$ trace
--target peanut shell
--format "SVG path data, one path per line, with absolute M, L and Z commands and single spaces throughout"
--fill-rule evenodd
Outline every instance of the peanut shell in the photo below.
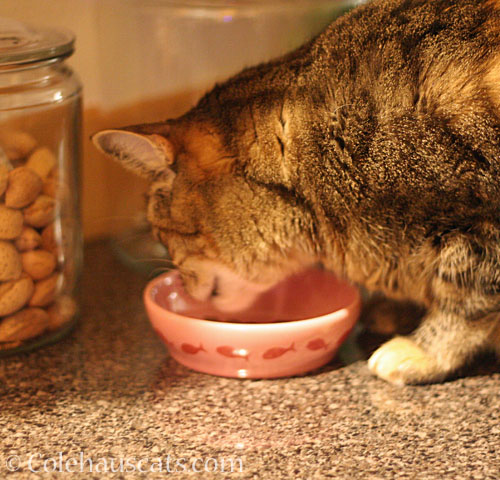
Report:
M 6 281 L 18 279 L 21 275 L 22 271 L 22 264 L 20 255 L 12 243 L 0 240 L 0 281 Z
M 46 147 L 40 147 L 32 153 L 26 163 L 26 167 L 29 168 L 35 172 L 44 180 L 54 168 L 57 162 L 56 158 L 52 151 Z
M 54 220 L 55 212 L 55 200 L 48 196 L 42 194 L 36 198 L 36 200 L 28 207 L 24 209 L 24 219 L 25 223 L 36 228 L 40 228 L 44 227 Z
M 21 255 L 22 267 L 24 271 L 34 280 L 40 280 L 49 276 L 54 270 L 56 266 L 56 258 L 54 254 L 44 250 L 37 249 L 26 252 Z
M 2 165 L 6 167 L 8 171 L 12 170 L 13 167 L 12 164 L 6 154 L 4 150 L 0 144 L 0 165 Z
M 0 284 L 0 316 L 10 315 L 20 309 L 28 302 L 34 291 L 34 284 L 32 279 L 26 275 L 14 280 Z
M 72 206 L 72 192 L 69 185 L 68 181 L 71 179 L 67 178 L 65 181 L 61 181 L 57 170 L 53 170 L 49 176 L 45 179 L 43 184 L 42 193 L 58 200 L 63 208 Z
M 14 243 L 17 249 L 21 252 L 29 251 L 37 248 L 41 245 L 42 239 L 40 234 L 34 229 L 30 227 L 26 226 L 22 230 L 20 236 L 16 239 Z
M 56 198 L 60 189 L 60 186 L 58 181 L 55 177 L 51 176 L 50 176 L 44 181 L 42 189 L 43 194 L 53 198 Z
M 21 234 L 23 227 L 23 215 L 20 211 L 6 207 L 5 205 L 0 204 L 0 239 L 13 239 L 17 237 Z
M 9 173 L 9 169 L 6 165 L 2 164 L 0 164 L 0 196 L 4 194 L 7 188 L 8 182 Z
M 53 302 L 57 294 L 61 290 L 63 279 L 62 275 L 58 273 L 55 273 L 48 277 L 35 283 L 33 295 L 29 301 L 29 306 L 40 307 L 44 307 Z
M 27 132 L 10 129 L 0 129 L 0 144 L 3 148 L 6 154 L 10 160 L 16 162 L 28 156 L 35 148 L 37 143 L 34 137 Z
M 26 308 L 0 321 L 0 342 L 24 341 L 42 334 L 48 328 L 49 322 L 49 316 L 47 312 L 39 308 Z
M 33 202 L 39 195 L 42 189 L 43 183 L 40 177 L 30 169 L 26 167 L 17 167 L 9 173 L 8 186 L 5 195 L 5 206 L 13 208 L 22 208 L 27 206 Z
M 59 248 L 55 238 L 55 228 L 54 223 L 51 223 L 42 230 L 41 237 L 41 245 L 43 249 L 57 254 L 58 248 Z

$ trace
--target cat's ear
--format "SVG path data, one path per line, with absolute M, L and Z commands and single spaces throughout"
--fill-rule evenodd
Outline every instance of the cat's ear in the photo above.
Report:
M 149 179 L 154 178 L 161 174 L 174 162 L 175 154 L 173 145 L 167 138 L 162 135 L 156 134 L 142 134 L 126 130 L 103 130 L 93 135 L 92 140 L 95 146 L 104 153 L 111 156 L 120 162 L 124 167 L 142 177 Z

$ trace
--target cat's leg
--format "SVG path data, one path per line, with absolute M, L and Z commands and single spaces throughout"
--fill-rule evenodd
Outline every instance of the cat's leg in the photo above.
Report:
M 462 366 L 477 353 L 486 349 L 491 342 L 491 338 L 499 324 L 499 314 L 491 314 L 479 319 L 468 320 L 454 313 L 433 310 L 429 312 L 415 332 L 409 336 L 402 336 L 396 337 L 382 345 L 371 357 L 368 364 L 371 371 L 380 377 L 392 383 L 400 385 L 425 383 L 441 381 Z
M 489 339 L 489 343 L 491 348 L 496 354 L 499 359 L 500 359 L 500 320 L 496 323 L 496 327 L 492 333 L 492 334 Z
M 372 333 L 385 336 L 399 334 L 408 334 L 417 327 L 425 313 L 426 309 L 422 306 L 410 301 L 393 299 L 377 293 L 372 295 L 364 301 L 362 312 L 360 318 L 360 322 L 366 331 Z
M 431 299 L 429 309 L 418 328 L 409 336 L 396 337 L 381 346 L 369 359 L 369 367 L 373 373 L 395 384 L 415 384 L 441 381 L 462 366 L 476 354 L 492 348 L 495 336 L 500 337 L 500 270 L 500 249 L 498 249 L 498 236 L 495 231 L 489 238 L 485 235 L 470 235 L 458 232 L 452 232 L 441 238 L 436 257 L 433 261 L 434 274 L 429 280 L 428 287 Z

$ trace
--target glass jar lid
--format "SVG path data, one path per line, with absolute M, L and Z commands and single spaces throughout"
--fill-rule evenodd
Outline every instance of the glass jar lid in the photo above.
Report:
M 14 20 L 0 17 L 0 66 L 18 65 L 70 55 L 73 51 L 74 45 L 74 36 L 70 31 L 39 28 L 34 28 Z

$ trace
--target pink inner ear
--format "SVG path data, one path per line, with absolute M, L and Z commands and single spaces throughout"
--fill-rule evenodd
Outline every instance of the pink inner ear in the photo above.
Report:
M 128 131 L 118 130 L 106 130 L 93 135 L 93 142 L 104 153 L 110 155 L 122 163 L 124 167 L 144 177 L 149 177 L 163 171 L 173 160 L 173 149 L 169 141 L 160 135 L 143 135 Z

